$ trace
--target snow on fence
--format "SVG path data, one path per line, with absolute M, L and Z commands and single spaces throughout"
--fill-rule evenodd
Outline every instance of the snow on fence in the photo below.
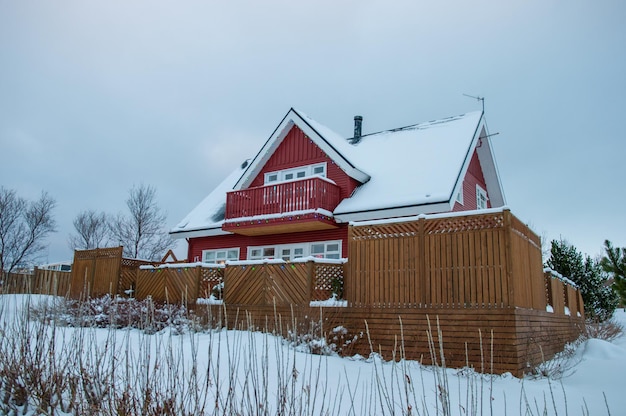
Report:
M 574 282 L 569 279 L 546 267 L 544 271 L 546 286 L 546 297 L 547 301 L 546 310 L 553 313 L 568 315 L 573 315 L 579 317 L 584 317 L 584 308 L 581 294 Z

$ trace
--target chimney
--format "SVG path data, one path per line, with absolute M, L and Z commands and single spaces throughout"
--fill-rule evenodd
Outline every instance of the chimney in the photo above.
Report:
M 362 134 L 362 123 L 363 117 L 359 115 L 358 115 L 354 117 L 354 136 L 350 142 L 352 144 L 356 144 L 360 142 Z

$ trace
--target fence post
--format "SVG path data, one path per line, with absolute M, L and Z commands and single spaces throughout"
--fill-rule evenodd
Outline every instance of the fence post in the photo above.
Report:
M 513 260 L 511 242 L 512 236 L 511 213 L 509 209 L 504 209 L 503 212 L 505 245 L 505 261 L 507 285 L 508 289 L 507 298 L 504 303 L 505 308 L 517 304 L 515 298 L 515 283 L 513 273 Z
M 426 242 L 425 231 L 425 216 L 420 216 L 418 219 L 418 229 L 417 242 L 419 246 L 418 249 L 418 259 L 419 263 L 418 268 L 419 275 L 417 279 L 419 283 L 418 286 L 421 290 L 420 291 L 420 305 L 426 305 L 426 300 L 427 291 L 430 295 L 430 284 L 427 289 L 426 283 L 427 279 L 426 274 L 426 250 L 425 246 Z

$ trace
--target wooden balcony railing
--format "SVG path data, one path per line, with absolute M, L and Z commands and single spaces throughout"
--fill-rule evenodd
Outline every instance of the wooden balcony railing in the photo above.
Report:
M 332 212 L 340 202 L 340 190 L 338 186 L 331 182 L 320 177 L 314 177 L 305 179 L 228 192 L 227 197 L 225 220 L 257 216 L 279 214 L 290 212 L 318 209 L 324 209 Z

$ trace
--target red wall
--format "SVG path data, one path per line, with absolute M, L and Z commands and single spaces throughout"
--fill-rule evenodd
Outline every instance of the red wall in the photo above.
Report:
M 476 199 L 476 185 L 478 185 L 487 191 L 486 185 L 480 162 L 476 150 L 475 150 L 463 182 L 463 205 L 456 202 L 454 206 L 453 211 L 475 210 L 477 208 Z M 488 199 L 487 204 L 488 208 L 492 207 Z M 487 196 L 489 198 L 488 193 Z
M 332 180 L 339 186 L 341 199 L 349 197 L 354 190 L 358 186 L 358 182 L 351 178 L 342 170 L 308 137 L 297 126 L 293 126 L 287 135 L 257 176 L 251 183 L 250 187 L 264 186 L 264 173 L 307 165 L 325 162 L 327 163 L 327 177 Z M 336 240 L 342 240 L 342 256 L 346 257 L 348 252 L 347 243 L 348 224 L 341 224 L 337 229 L 300 233 L 293 233 L 259 236 L 229 235 L 195 238 L 189 239 L 188 256 L 188 261 L 202 260 L 202 250 L 240 247 L 240 259 L 246 260 L 248 246 L 263 246 L 281 244 Z
M 351 178 L 342 170 L 308 137 L 297 126 L 293 126 L 282 142 L 267 162 L 260 173 L 252 182 L 250 187 L 264 186 L 264 174 L 269 172 L 325 162 L 327 163 L 327 177 L 335 182 L 341 189 L 340 197 L 343 199 L 350 196 L 354 189 L 358 186 L 358 182 Z
M 347 257 L 348 253 L 347 240 L 348 228 L 347 224 L 341 224 L 339 228 L 335 229 L 310 232 L 300 233 L 295 233 L 277 234 L 261 236 L 228 235 L 194 238 L 189 240 L 188 254 L 187 261 L 201 261 L 202 257 L 202 250 L 240 247 L 240 259 L 243 260 L 247 259 L 247 250 L 248 246 L 264 246 L 271 245 L 321 241 L 338 240 L 342 240 L 342 257 Z

